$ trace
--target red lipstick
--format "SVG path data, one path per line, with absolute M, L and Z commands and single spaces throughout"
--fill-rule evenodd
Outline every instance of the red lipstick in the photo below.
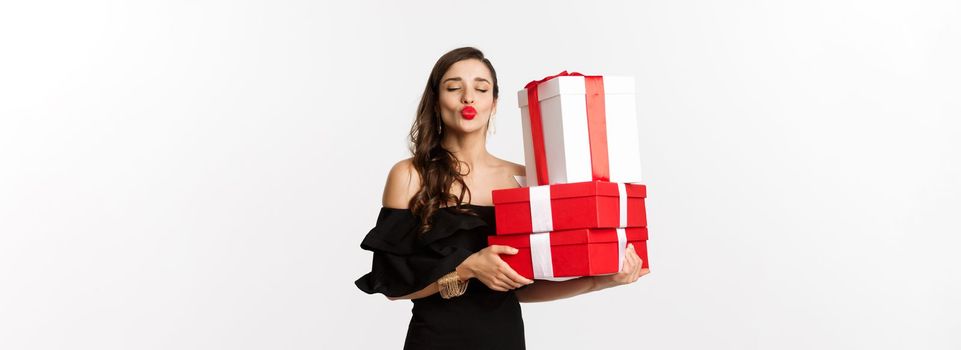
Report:
M 468 120 L 472 120 L 476 115 L 477 113 L 475 109 L 471 106 L 465 106 L 461 111 L 461 115 L 464 119 Z

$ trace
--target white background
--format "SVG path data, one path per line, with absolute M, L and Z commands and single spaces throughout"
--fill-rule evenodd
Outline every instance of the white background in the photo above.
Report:
M 524 161 L 515 93 L 525 82 L 564 70 L 636 76 L 642 159 L 649 191 L 652 273 L 633 285 L 557 302 L 523 306 L 528 348 L 763 349 L 956 349 L 961 347 L 961 285 L 958 214 L 961 209 L 961 5 L 955 1 L 630 1 L 589 4 L 585 2 L 278 2 L 240 1 L 70 2 L 8 1 L 0 5 L 0 349 L 283 349 L 400 348 L 406 333 L 410 304 L 362 294 L 352 282 L 368 270 L 371 256 L 357 245 L 376 220 L 384 180 L 391 165 L 407 156 L 405 136 L 431 66 L 442 53 L 465 44 L 484 49 L 498 70 L 502 94 L 490 150 L 506 160 Z

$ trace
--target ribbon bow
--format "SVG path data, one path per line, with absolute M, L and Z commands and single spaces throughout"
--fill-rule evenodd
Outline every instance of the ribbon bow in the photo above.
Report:
M 555 75 L 549 76 L 539 80 L 532 81 L 525 85 L 525 89 L 529 89 L 529 88 L 537 86 L 542 83 L 557 77 L 566 76 L 586 76 L 582 74 L 577 72 L 569 72 L 565 70 Z

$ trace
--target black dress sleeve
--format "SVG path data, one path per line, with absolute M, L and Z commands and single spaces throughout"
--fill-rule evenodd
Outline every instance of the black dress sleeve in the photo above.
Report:
M 371 229 L 362 242 L 360 248 L 374 252 L 371 271 L 354 282 L 357 287 L 368 294 L 381 293 L 389 297 L 399 297 L 421 290 L 455 268 L 474 252 L 471 244 L 455 235 L 458 231 L 473 229 L 487 224 L 478 217 L 467 215 L 460 215 L 444 210 L 438 210 L 432 218 L 432 229 L 424 234 L 419 234 L 419 219 L 408 209 L 381 208 L 375 227 Z

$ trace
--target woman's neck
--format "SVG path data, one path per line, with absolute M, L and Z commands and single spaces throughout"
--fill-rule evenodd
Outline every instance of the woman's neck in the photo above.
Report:
M 457 160 L 464 162 L 472 169 L 474 169 L 474 165 L 482 162 L 488 159 L 490 155 L 486 149 L 486 133 L 482 132 L 477 132 L 468 134 L 459 134 L 449 133 L 445 134 L 442 143 L 443 147 L 454 154 Z

